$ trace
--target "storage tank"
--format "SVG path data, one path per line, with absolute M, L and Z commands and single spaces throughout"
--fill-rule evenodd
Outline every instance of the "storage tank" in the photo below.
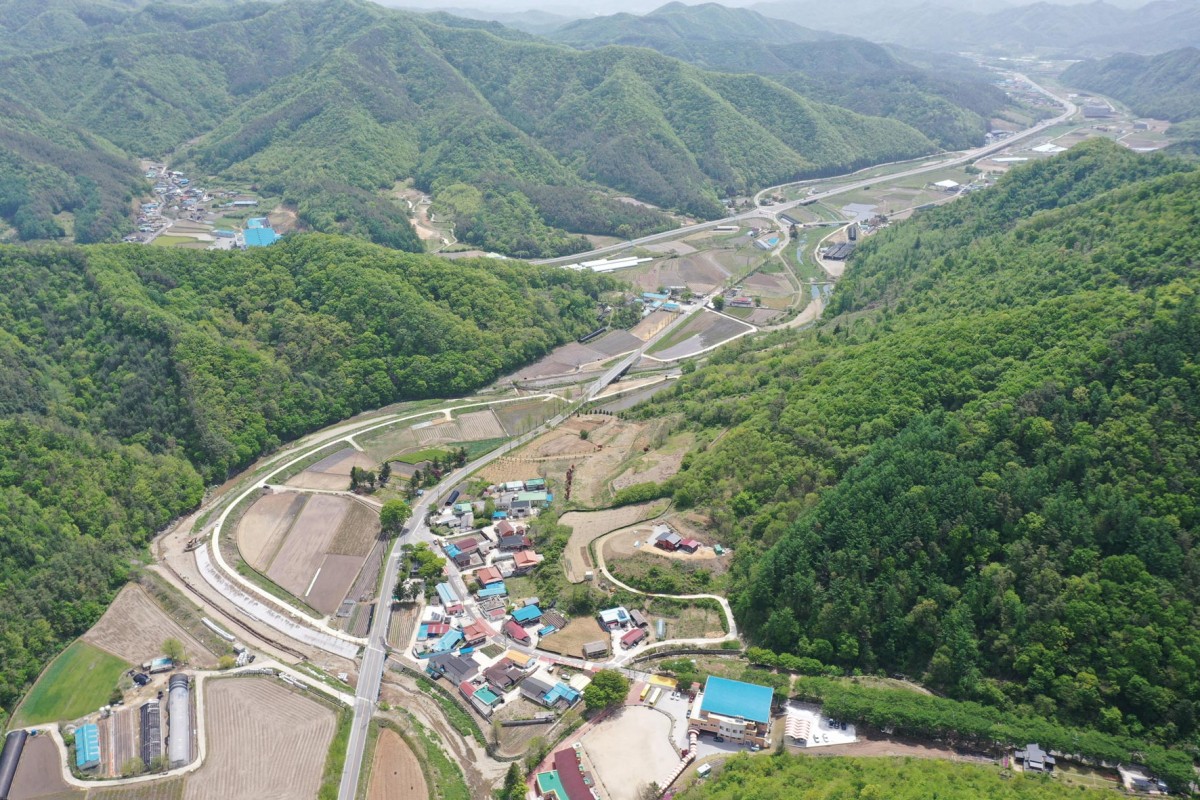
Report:
M 9 794 L 16 772 L 19 760 L 28 737 L 27 730 L 18 730 L 9 733 L 5 740 L 2 752 L 0 752 L 0 800 L 8 800 Z
M 188 676 L 182 673 L 176 673 L 170 677 L 168 703 L 168 755 L 169 767 L 173 769 L 187 765 L 192 759 L 192 742 L 190 712 L 190 684 Z

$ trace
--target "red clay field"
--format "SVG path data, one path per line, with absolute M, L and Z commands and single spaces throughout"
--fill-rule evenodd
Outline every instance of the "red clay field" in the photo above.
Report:
M 367 800 L 418 800 L 429 797 L 428 787 L 419 763 L 415 755 L 404 740 L 394 731 L 386 728 L 381 731 L 375 751 Z
M 206 722 L 209 739 L 207 758 L 203 766 L 189 777 L 184 795 L 185 800 L 291 800 L 316 797 L 336 722 L 336 716 L 332 709 L 266 678 L 235 678 L 209 681 L 206 686 Z

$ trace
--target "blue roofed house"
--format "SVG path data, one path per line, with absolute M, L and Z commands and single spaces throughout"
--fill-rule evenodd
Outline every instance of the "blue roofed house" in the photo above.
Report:
M 247 229 L 258 229 L 270 227 L 269 219 L 265 217 L 260 217 L 258 218 L 251 218 L 247 220 L 246 225 Z
M 100 746 L 98 725 L 94 724 L 86 724 L 79 727 L 75 732 L 76 764 L 77 768 L 82 771 L 93 769 L 100 765 Z
M 542 617 L 542 612 L 537 605 L 531 605 L 517 609 L 512 612 L 512 617 L 518 624 L 525 625 L 535 622 Z
M 273 228 L 249 228 L 243 232 L 243 240 L 246 248 L 257 247 L 263 247 L 272 245 L 282 237 Z
M 703 692 L 693 705 L 689 725 L 703 733 L 719 735 L 732 742 L 755 744 L 765 749 L 770 747 L 771 713 L 773 694 L 772 688 L 713 676 L 708 678 Z

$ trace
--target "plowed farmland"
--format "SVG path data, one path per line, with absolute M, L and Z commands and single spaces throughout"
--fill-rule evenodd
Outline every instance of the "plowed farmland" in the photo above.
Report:
M 251 566 L 261 571 L 269 566 L 287 533 L 308 500 L 308 495 L 286 492 L 277 492 L 261 497 L 251 505 L 239 522 L 237 530 L 238 546 L 242 555 Z
M 130 584 L 123 589 L 99 621 L 82 637 L 85 641 L 130 663 L 137 664 L 161 655 L 162 643 L 168 639 L 176 639 L 182 643 L 189 663 L 200 668 L 216 664 L 216 657 L 184 629 L 170 618 L 139 586 Z
M 288 485 L 307 488 L 330 490 L 343 490 L 349 487 L 349 477 L 353 467 L 371 470 L 379 465 L 371 456 L 351 448 L 346 448 L 319 461 L 287 481 Z
M 210 681 L 207 687 L 206 708 L 209 743 L 207 761 L 187 782 L 184 800 L 288 800 L 316 797 L 336 721 L 334 712 L 325 706 L 285 687 L 272 679 L 241 678 Z
M 367 800 L 418 800 L 429 797 L 428 787 L 419 763 L 415 755 L 404 740 L 394 731 L 386 728 L 381 731 L 375 751 Z

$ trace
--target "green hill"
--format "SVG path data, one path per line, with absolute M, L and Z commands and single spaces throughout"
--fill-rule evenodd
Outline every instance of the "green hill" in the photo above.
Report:
M 1200 691 L 1200 574 L 1197 561 L 1200 391 L 1194 254 L 1199 246 L 1200 173 L 1180 161 L 1134 154 L 1099 140 L 1007 175 L 996 187 L 877 234 L 861 246 L 818 329 L 726 347 L 640 414 L 680 413 L 702 442 L 666 488 L 679 506 L 708 508 L 716 534 L 735 547 L 732 602 L 743 629 L 762 646 L 851 670 L 904 672 L 943 692 L 1061 721 L 1168 742 L 1196 742 Z
M 452 396 L 473 390 L 597 326 L 597 297 L 607 280 L 571 271 L 472 259 L 454 261 L 401 253 L 348 239 L 309 233 L 258 251 L 213 253 L 123 245 L 77 248 L 0 246 L 0 568 L 0 708 L 8 708 L 54 653 L 93 624 L 129 573 L 129 562 L 166 523 L 198 504 L 206 482 L 220 482 L 259 455 L 322 425 L 403 399 Z
M 1129 106 L 1139 115 L 1177 122 L 1200 117 L 1200 49 L 1188 47 L 1154 56 L 1119 54 L 1105 59 L 1081 62 L 1073 65 L 1063 73 L 1062 80 L 1070 85 L 1112 97 Z
M 936 149 L 930 140 L 906 124 L 814 102 L 767 80 L 737 81 L 642 50 L 619 48 L 583 53 L 537 41 L 494 24 L 392 11 L 354 0 L 319 3 L 297 0 L 281 4 L 239 6 L 226 18 L 200 8 L 137 12 L 138 35 L 109 35 L 106 26 L 84 44 L 0 60 L 0 83 L 15 102 L 36 108 L 50 120 L 100 136 L 130 155 L 156 156 L 281 194 L 310 229 L 356 234 L 399 249 L 418 249 L 403 206 L 387 195 L 396 182 L 410 178 L 434 196 L 438 211 L 453 215 L 459 240 L 521 257 L 558 255 L 588 248 L 582 233 L 633 236 L 674 224 L 666 214 L 621 203 L 616 196 L 626 193 L 667 209 L 707 218 L 722 212 L 718 196 L 809 175 L 825 174 Z M 745 102 L 745 93 L 769 100 L 771 107 Z M 796 137 L 794 125 L 801 124 L 810 136 Z
M 577 20 L 551 33 L 550 39 L 584 50 L 613 44 L 645 47 L 714 71 L 761 74 L 811 99 L 838 105 L 863 114 L 893 118 L 914 127 L 945 148 L 964 148 L 981 144 L 991 117 L 1006 109 L 1006 97 L 984 76 L 939 64 L 938 70 L 926 70 L 896 57 L 883 47 L 863 40 L 814 31 L 783 20 L 769 18 L 749 9 L 733 9 L 710 3 L 694 6 L 672 3 L 645 15 L 620 14 Z

